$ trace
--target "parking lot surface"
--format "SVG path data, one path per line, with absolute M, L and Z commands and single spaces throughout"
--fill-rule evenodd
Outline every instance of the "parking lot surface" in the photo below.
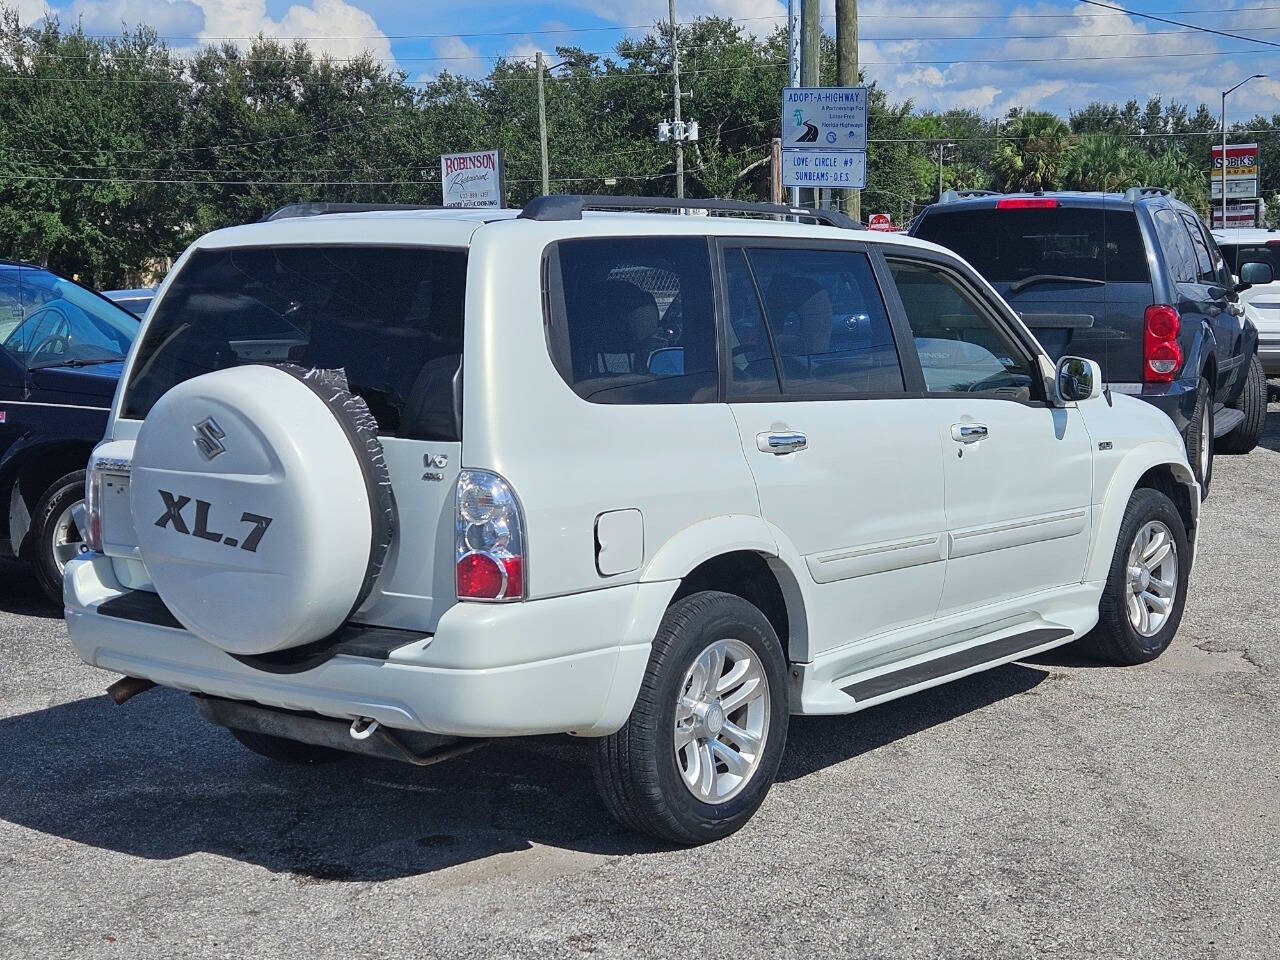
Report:
M 187 696 L 158 689 L 117 708 L 102 692 L 115 677 L 82 665 L 69 648 L 63 623 L 24 574 L 6 570 L 0 585 L 0 957 L 255 957 L 304 958 L 542 956 L 1192 957 L 1275 958 L 1280 934 L 1280 642 L 1276 613 L 1280 572 L 1280 406 L 1272 404 L 1263 445 L 1247 457 L 1219 457 L 1182 630 L 1163 659 L 1141 668 L 1096 665 L 1067 648 L 848 717 L 794 718 L 780 779 L 756 818 L 726 842 L 691 850 L 661 848 L 621 831 L 606 815 L 573 742 L 499 744 L 428 769 L 366 760 L 305 769 L 275 766 L 200 719 Z

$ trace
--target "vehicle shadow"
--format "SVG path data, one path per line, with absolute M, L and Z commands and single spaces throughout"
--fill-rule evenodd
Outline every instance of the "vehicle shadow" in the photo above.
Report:
M 540 845 L 607 855 L 624 855 L 660 849 L 654 842 L 625 831 L 610 819 L 596 795 L 581 740 L 547 739 L 502 742 L 427 769 L 358 757 L 342 763 L 308 767 L 282 766 L 247 752 L 224 730 L 202 722 L 188 696 L 158 689 L 117 708 L 105 695 L 0 719 L 0 819 L 88 846 L 161 861 L 202 851 L 259 865 L 303 883 L 383 880 L 426 873 Z M 1034 687 L 1048 674 L 1025 666 L 1008 665 L 857 716 L 795 718 L 781 774 L 783 781 L 800 778 Z
M 49 601 L 46 597 L 28 566 L 23 562 L 11 560 L 0 560 L 0 612 L 47 619 L 60 619 L 65 615 L 60 606 Z

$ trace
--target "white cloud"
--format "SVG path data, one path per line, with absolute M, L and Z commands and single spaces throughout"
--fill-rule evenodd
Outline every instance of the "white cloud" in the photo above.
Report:
M 226 37 L 254 37 L 260 33 L 275 38 L 303 38 L 314 50 L 339 58 L 353 57 L 367 51 L 377 58 L 392 58 L 390 41 L 370 14 L 345 0 L 316 0 L 292 5 L 278 21 L 267 15 L 266 0 L 193 0 L 204 11 L 205 21 L 202 39 Z
M 194 37 L 203 29 L 205 17 L 200 7 L 191 0 L 76 0 L 63 16 L 64 22 L 81 22 L 88 33 L 117 34 L 124 28 L 134 29 L 142 24 L 152 28 L 161 36 L 182 37 Z
M 419 81 L 431 81 L 440 73 L 446 71 L 452 74 L 478 78 L 487 75 L 492 68 L 493 63 L 479 52 L 477 48 L 467 43 L 459 37 L 446 37 L 434 41 L 435 55 L 441 59 L 433 65 L 433 69 L 424 73 L 419 77 Z

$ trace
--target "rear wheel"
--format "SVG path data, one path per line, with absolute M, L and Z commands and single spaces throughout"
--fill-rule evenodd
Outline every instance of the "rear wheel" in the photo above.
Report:
M 234 738 L 251 751 L 274 761 L 295 765 L 311 765 L 334 762 L 352 757 L 350 753 L 336 749 L 255 732 L 228 728 Z
M 63 572 L 67 563 L 88 549 L 76 521 L 77 508 L 84 503 L 85 471 L 75 471 L 60 478 L 47 489 L 37 505 L 32 523 L 31 555 L 37 579 L 43 591 L 53 603 L 61 605 L 63 594 Z
M 1268 387 L 1261 361 L 1255 354 L 1250 359 L 1245 376 L 1245 383 L 1239 398 L 1232 406 L 1244 413 L 1244 420 L 1232 430 L 1217 441 L 1218 450 L 1232 454 L 1244 454 L 1254 450 L 1262 435 L 1267 411 Z
M 1214 449 L 1213 422 L 1213 399 L 1207 379 L 1201 378 L 1198 383 L 1194 413 L 1186 429 L 1184 438 L 1188 460 L 1200 485 L 1202 499 L 1207 497 L 1212 477 Z
M 628 724 L 594 744 L 593 771 L 602 798 L 611 815 L 626 827 L 670 842 L 693 845 L 720 839 L 738 830 L 756 812 L 774 781 L 785 743 L 789 714 L 786 664 L 778 638 L 768 620 L 756 607 L 739 597 L 717 592 L 700 592 L 676 602 L 667 612 L 653 644 L 651 659 Z
M 1164 494 L 1148 487 L 1135 490 L 1125 511 L 1099 609 L 1099 624 L 1087 638 L 1088 644 L 1099 657 L 1123 665 L 1134 665 L 1154 660 L 1167 648 L 1178 628 L 1183 611 L 1190 559 L 1189 547 L 1185 526 L 1172 501 Z

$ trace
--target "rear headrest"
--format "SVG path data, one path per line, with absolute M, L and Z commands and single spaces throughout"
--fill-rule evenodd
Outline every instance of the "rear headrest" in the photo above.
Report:
M 589 304 L 592 315 L 591 332 L 592 346 L 595 351 L 607 353 L 632 353 L 643 340 L 652 336 L 659 326 L 659 313 L 655 297 L 629 282 L 611 279 L 592 283 L 584 293 L 584 301 Z
M 795 315 L 799 323 L 798 334 L 803 344 L 805 353 L 811 355 L 826 353 L 829 348 L 833 318 L 831 301 L 825 289 L 811 278 L 793 275 L 776 277 L 770 284 L 766 297 L 771 323 L 781 327 L 789 315 Z

